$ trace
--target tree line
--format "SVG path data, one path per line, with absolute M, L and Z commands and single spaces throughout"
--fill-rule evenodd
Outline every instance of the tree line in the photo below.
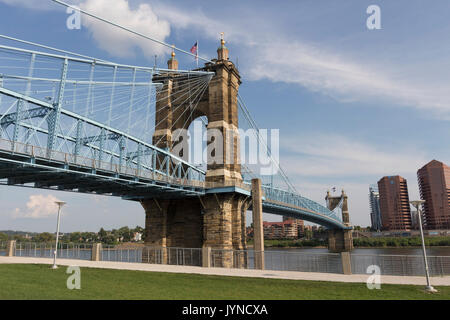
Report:
M 353 243 L 354 247 L 417 247 L 421 246 L 421 237 L 380 237 L 378 238 L 354 238 Z M 288 247 L 326 247 L 328 243 L 327 239 L 310 238 L 310 239 L 302 238 L 304 239 L 265 239 L 264 241 L 265 247 L 281 247 L 279 248 Z M 432 246 L 450 246 L 450 237 L 425 237 L 425 245 L 429 247 Z M 253 239 L 249 239 L 248 244 L 253 245 Z
M 118 229 L 106 230 L 102 228 L 97 232 L 79 232 L 65 233 L 60 236 L 59 240 L 63 243 L 100 243 L 112 245 L 120 243 L 129 242 L 133 240 L 135 233 L 140 233 L 142 242 L 145 238 L 144 228 L 137 226 L 134 228 L 130 228 L 126 226 Z M 32 234 L 32 236 L 26 237 L 26 232 L 22 233 L 8 234 L 4 232 L 0 232 L 0 241 L 15 240 L 19 242 L 50 242 L 55 241 L 56 235 L 53 233 L 45 232 L 36 234 Z

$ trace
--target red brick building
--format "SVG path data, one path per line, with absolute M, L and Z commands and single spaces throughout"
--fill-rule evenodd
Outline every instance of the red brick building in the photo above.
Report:
M 298 239 L 298 224 L 296 220 L 286 220 L 282 222 L 263 222 L 264 236 L 265 239 Z
M 411 230 L 411 216 L 407 183 L 406 179 L 400 176 L 386 176 L 378 181 L 379 197 L 381 215 L 382 225 L 382 230 Z
M 300 219 L 294 219 L 290 217 L 284 216 L 283 217 L 283 222 L 286 221 L 292 221 L 292 220 L 296 222 L 297 224 L 297 237 L 300 238 L 304 235 L 304 221 Z
M 424 205 L 424 220 L 423 222 L 426 229 L 450 229 L 450 167 L 441 162 L 436 160 L 433 160 L 417 171 L 420 194 L 422 199 L 426 201 Z

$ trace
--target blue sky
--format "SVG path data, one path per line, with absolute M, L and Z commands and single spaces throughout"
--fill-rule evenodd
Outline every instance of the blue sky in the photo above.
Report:
M 445 0 L 425 1 L 406 0 L 388 1 L 374 0 L 322 1 L 228 1 L 225 7 L 218 1 L 83 0 L 70 2 L 186 50 L 198 39 L 200 47 L 200 55 L 209 58 L 215 57 L 220 32 L 224 32 L 232 60 L 238 62 L 243 81 L 240 92 L 260 128 L 280 128 L 281 162 L 291 180 L 302 194 L 322 203 L 327 189 L 333 187 L 344 188 L 348 194 L 351 219 L 355 225 L 369 225 L 368 186 L 386 175 L 403 175 L 408 181 L 410 198 L 418 198 L 416 170 L 432 159 L 450 163 L 450 149 L 446 143 L 450 135 L 450 43 L 449 2 Z M 135 65 L 154 65 L 154 55 L 158 53 L 158 65 L 163 67 L 169 56 L 167 49 L 142 40 L 130 40 L 129 36 L 118 31 L 83 19 L 81 30 L 67 30 L 65 9 L 47 0 L 0 0 L 0 29 L 3 34 L 93 56 Z M 109 228 L 144 224 L 144 213 L 139 204 L 113 198 L 10 187 L 0 187 L 0 229 L 18 229 L 34 231 L 54 230 L 54 214 L 43 214 L 48 209 L 39 205 L 56 197 L 69 203 L 64 210 L 63 231 L 97 230 L 102 226 Z M 366 9 L 372 3 L 381 7 L 381 30 L 368 30 L 366 26 Z M 192 58 L 179 56 L 180 68 L 187 69 L 196 67 Z M 267 220 L 279 220 L 279 217 L 267 216 Z

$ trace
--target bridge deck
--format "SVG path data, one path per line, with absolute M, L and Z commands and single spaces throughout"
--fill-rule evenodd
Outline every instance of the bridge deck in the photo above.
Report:
M 157 197 L 169 199 L 198 196 L 210 193 L 221 193 L 238 192 L 251 196 L 251 186 L 247 183 L 227 185 L 192 180 L 171 178 L 156 171 L 144 170 L 140 171 L 124 166 L 120 166 L 98 160 L 85 158 L 59 152 L 50 152 L 51 157 L 47 158 L 48 153 L 46 149 L 2 139 L 0 139 L 0 184 L 31 187 L 56 190 L 116 196 L 131 200 L 139 200 Z M 317 223 L 329 228 L 349 229 L 334 217 L 313 210 L 307 207 L 277 200 L 269 189 L 265 188 L 265 197 L 263 201 L 263 212 L 279 215 L 288 216 Z M 285 198 L 290 193 L 277 190 Z M 295 200 L 299 203 L 309 199 L 303 198 Z

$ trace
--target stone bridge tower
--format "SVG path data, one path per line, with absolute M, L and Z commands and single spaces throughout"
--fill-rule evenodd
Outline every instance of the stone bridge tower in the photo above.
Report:
M 245 213 L 252 202 L 248 194 L 236 191 L 242 182 L 239 149 L 240 151 L 240 141 L 238 129 L 238 114 L 237 95 L 241 82 L 239 73 L 236 67 L 229 59 L 229 52 L 223 39 L 217 51 L 219 57 L 199 70 L 215 72 L 196 109 L 191 112 L 183 112 L 188 106 L 177 105 L 176 95 L 181 81 L 188 76 L 172 74 L 156 76 L 153 80 L 164 84 L 165 88 L 157 98 L 156 111 L 156 125 L 153 142 L 156 146 L 170 150 L 177 144 L 173 132 L 178 129 L 188 129 L 193 120 L 201 116 L 208 117 L 208 143 L 220 144 L 223 148 L 218 148 L 220 153 L 215 155 L 214 161 L 208 159 L 206 179 L 207 188 L 216 188 L 217 192 L 207 194 L 197 198 L 149 199 L 141 202 L 146 212 L 146 244 L 150 247 L 212 248 L 218 250 L 214 256 L 218 259 L 212 263 L 216 266 L 233 267 L 245 267 L 245 257 L 233 258 L 233 254 L 222 250 L 246 250 L 246 236 Z M 178 70 L 178 63 L 173 52 L 167 68 L 174 70 Z M 162 262 L 171 263 L 172 259 L 170 251 L 163 250 Z M 217 141 L 219 134 L 224 138 Z
M 352 230 L 345 230 L 331 229 L 328 233 L 328 245 L 329 251 L 334 252 L 350 252 L 353 248 Z M 329 190 L 325 198 L 327 205 L 328 209 L 332 211 L 339 205 L 342 199 L 342 221 L 346 226 L 350 226 L 349 214 L 348 207 L 348 197 L 343 189 L 341 196 L 331 197 Z

